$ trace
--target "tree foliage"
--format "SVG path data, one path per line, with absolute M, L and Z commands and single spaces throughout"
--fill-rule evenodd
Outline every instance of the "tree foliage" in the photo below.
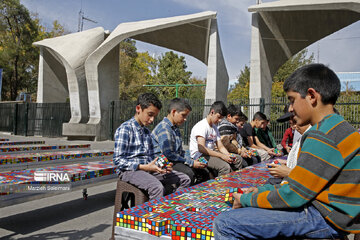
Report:
M 120 99 L 125 100 L 136 100 L 138 95 L 147 91 L 143 85 L 151 83 L 153 78 L 153 74 L 155 70 L 157 61 L 148 54 L 148 52 L 138 53 L 135 44 L 135 40 L 127 39 L 120 43 L 120 72 L 119 85 Z
M 30 14 L 24 6 L 20 4 L 19 0 L 4 0 L 0 2 L 0 67 L 3 68 L 3 80 L 2 99 L 7 100 L 15 100 L 16 97 L 19 90 L 26 89 L 35 90 L 30 87 L 34 84 L 34 76 L 37 70 L 33 63 L 38 61 L 38 50 L 33 47 L 32 43 L 37 40 L 38 33 L 38 29 L 35 23 L 31 18 Z
M 308 50 L 304 49 L 297 54 L 291 58 L 280 67 L 277 72 L 273 77 L 272 92 L 272 97 L 283 97 L 286 95 L 283 89 L 283 84 L 286 79 L 298 68 L 313 62 L 314 60 L 314 56 L 312 53 L 308 58 L 307 55 Z M 249 96 L 250 69 L 246 64 L 244 68 L 238 77 L 238 81 L 236 82 L 234 87 L 229 91 L 228 98 L 230 100 L 238 99 L 243 98 L 248 98 Z
M 153 80 L 155 81 L 151 84 L 162 85 L 166 85 L 185 84 L 190 84 L 190 79 L 192 72 L 186 70 L 187 66 L 184 56 L 180 56 L 172 51 L 166 53 L 158 58 L 158 64 L 156 74 Z M 175 97 L 176 93 L 176 87 L 167 87 L 166 86 L 153 89 L 158 95 L 160 99 L 167 99 L 170 95 Z M 184 97 L 187 91 L 186 87 L 178 87 L 178 97 Z
M 63 35 L 66 31 L 59 22 L 55 21 L 54 20 L 52 28 L 49 32 L 45 27 L 40 24 L 40 20 L 36 14 L 30 14 L 28 10 L 17 0 L 2 0 L 0 3 L 0 68 L 3 68 L 2 100 L 15 100 L 19 91 L 24 91 L 32 93 L 35 93 L 37 88 L 38 65 L 39 57 L 39 49 L 31 44 L 31 43 L 47 38 Z

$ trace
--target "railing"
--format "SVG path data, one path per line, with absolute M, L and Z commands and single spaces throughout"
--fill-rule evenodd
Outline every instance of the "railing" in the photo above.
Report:
M 62 124 L 68 122 L 71 116 L 69 103 L 23 103 L 14 102 L 10 103 L 0 103 L 0 131 L 9 132 L 18 135 L 36 135 L 50 137 L 58 137 L 62 136 Z M 236 105 L 240 104 L 244 113 L 249 117 L 251 122 L 253 113 L 260 110 L 266 114 L 271 120 L 270 128 L 277 142 L 280 143 L 285 129 L 288 128 L 288 123 L 279 123 L 275 120 L 283 114 L 283 109 L 288 100 L 285 98 L 274 98 L 270 100 L 260 99 L 237 99 L 230 102 Z M 112 139 L 117 128 L 124 122 L 134 116 L 135 112 L 135 102 L 131 101 L 113 101 L 109 107 L 109 128 L 108 139 Z M 205 116 L 207 112 L 206 109 L 208 109 L 214 100 L 192 99 L 187 99 L 192 107 L 192 111 L 187 120 L 180 128 L 184 140 L 184 144 L 188 144 L 192 127 Z M 353 96 L 341 96 L 338 101 L 335 107 L 343 117 L 357 129 L 360 127 L 360 95 Z M 167 109 L 169 100 L 164 100 L 162 109 L 152 125 L 148 128 L 151 130 L 167 115 Z

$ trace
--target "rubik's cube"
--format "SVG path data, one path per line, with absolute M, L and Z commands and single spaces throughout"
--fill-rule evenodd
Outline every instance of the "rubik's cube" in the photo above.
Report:
M 234 161 L 235 161 L 237 157 L 232 153 L 230 153 L 229 157 Z
M 251 156 L 255 156 L 255 157 L 259 155 L 257 151 L 253 149 L 250 149 L 250 152 Z
M 274 151 L 275 154 L 280 154 L 281 152 L 279 149 L 275 148 Z
M 169 220 L 158 216 L 147 220 L 147 224 L 148 232 L 149 234 L 154 235 L 159 237 L 162 235 L 168 234 L 168 230 L 169 226 L 168 227 Z
M 240 189 L 242 188 L 230 188 L 226 190 L 225 197 L 225 203 L 230 204 L 228 205 L 232 205 L 234 201 L 233 193 L 242 193 L 244 192 Z
M 168 159 L 163 155 L 162 155 L 158 157 L 155 163 L 157 166 L 163 169 L 167 167 L 170 163 Z
M 278 160 L 274 160 L 272 163 L 279 165 L 281 165 L 281 164 Z M 272 168 L 274 166 L 268 165 L 268 168 Z
M 201 157 L 197 159 L 200 163 L 203 163 L 207 165 L 208 164 L 207 160 L 203 157 Z
M 281 165 L 281 164 L 278 160 L 274 160 L 273 163 L 276 164 Z
M 248 149 L 244 152 L 246 153 L 248 157 L 254 157 L 258 156 L 258 152 L 256 150 L 252 149 Z

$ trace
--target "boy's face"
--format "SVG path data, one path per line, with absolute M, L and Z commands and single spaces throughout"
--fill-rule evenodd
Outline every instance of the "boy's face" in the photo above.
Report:
M 137 119 L 140 125 L 144 126 L 148 126 L 149 125 L 153 122 L 155 118 L 158 114 L 160 110 L 152 104 L 150 104 L 150 106 L 148 108 L 142 109 L 140 105 L 137 105 L 136 108 Z
M 294 117 L 293 118 L 296 123 L 296 125 L 301 126 L 303 126 L 309 124 L 310 122 L 311 113 L 310 108 L 311 104 L 308 100 L 308 97 L 302 98 L 299 92 L 289 91 L 285 94 L 287 94 L 289 101 L 290 101 L 289 112 L 293 113 Z
M 220 113 L 214 113 L 213 109 L 210 114 L 211 115 L 210 119 L 211 123 L 216 125 L 217 124 L 218 124 L 223 117 Z
M 240 122 L 236 123 L 236 126 L 239 128 L 237 129 L 242 129 L 245 123 L 245 121 L 238 121 Z
M 258 128 L 264 128 L 264 126 L 267 127 L 265 125 L 267 121 L 265 120 L 261 120 L 255 119 L 255 127 Z
M 240 123 L 240 117 L 237 115 L 231 116 L 229 113 L 227 116 L 227 120 L 231 123 L 236 125 L 239 121 Z
M 174 109 L 171 113 L 172 113 L 172 116 L 174 124 L 178 126 L 182 125 L 186 120 L 186 119 L 190 112 L 190 110 L 186 109 L 183 111 L 179 112 Z

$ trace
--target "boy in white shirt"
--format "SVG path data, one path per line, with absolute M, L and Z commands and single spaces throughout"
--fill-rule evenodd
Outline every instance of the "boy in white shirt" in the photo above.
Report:
M 227 115 L 227 110 L 225 104 L 221 101 L 215 101 L 211 106 L 210 111 L 206 118 L 202 120 L 195 124 L 191 131 L 190 140 L 190 154 L 193 159 L 197 159 L 200 157 L 204 157 L 208 162 L 208 168 L 217 172 L 219 176 L 226 174 L 231 172 L 233 167 L 236 170 L 241 168 L 242 158 L 238 155 L 234 160 L 230 155 L 230 154 L 224 146 L 221 141 L 220 135 L 218 130 L 217 125 L 222 118 Z M 216 152 L 215 147 L 218 147 Z

